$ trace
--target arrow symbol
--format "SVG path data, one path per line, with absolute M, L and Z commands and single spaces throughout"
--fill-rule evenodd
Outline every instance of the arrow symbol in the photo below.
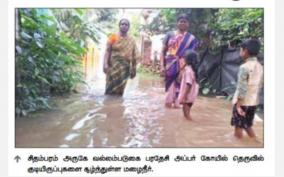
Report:
M 18 155 L 16 156 L 15 156 L 14 160 L 16 160 L 17 164 L 21 159 L 19 155 Z

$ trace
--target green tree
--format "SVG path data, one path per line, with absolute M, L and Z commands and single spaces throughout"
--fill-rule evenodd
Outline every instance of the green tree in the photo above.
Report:
M 16 73 L 18 74 L 18 78 L 16 81 L 16 115 L 25 115 L 29 112 L 44 108 L 49 108 L 48 99 L 52 94 L 63 93 L 69 92 L 75 84 L 81 81 L 82 74 L 77 70 L 81 63 L 78 58 L 83 54 L 84 50 L 81 46 L 63 32 L 57 30 L 58 25 L 55 18 L 51 14 L 50 10 L 38 9 L 19 9 L 18 12 L 19 29 L 18 30 L 19 36 L 16 40 Z
M 214 20 L 209 23 L 210 30 L 211 28 L 213 32 L 212 39 L 212 47 L 215 48 L 219 46 L 226 45 L 229 43 L 234 44 L 238 43 L 244 39 L 249 38 L 257 38 L 263 41 L 264 31 L 263 29 L 264 25 L 264 13 L 263 9 L 257 8 L 249 9 L 243 8 L 241 9 L 220 9 L 214 14 Z
M 115 9 L 53 9 L 52 11 L 58 23 L 60 28 L 67 36 L 72 37 L 75 41 L 80 43 L 81 46 L 86 46 L 86 39 L 91 38 L 94 42 L 99 43 L 100 35 L 111 29 L 114 27 L 112 25 L 115 20 L 115 15 L 119 12 Z
M 99 31 L 109 27 L 114 18 L 115 10 L 109 9 L 98 10 L 92 9 L 16 9 L 16 56 L 15 60 L 16 70 L 16 115 L 20 116 L 36 110 L 50 108 L 49 101 L 50 96 L 59 94 L 68 93 L 75 87 L 77 83 L 82 82 L 81 63 L 81 57 L 85 52 L 85 48 L 86 38 L 88 37 L 96 41 L 99 39 Z
M 140 20 L 139 18 L 141 17 L 137 16 L 132 16 L 130 28 L 130 31 L 129 31 L 131 35 L 132 36 L 137 39 L 140 37 L 140 32 L 142 25 L 140 24 Z
M 229 43 L 235 43 L 240 41 L 246 38 L 253 37 L 263 39 L 263 9 L 257 8 L 251 8 L 233 9 L 228 8 L 224 9 L 210 8 L 191 8 L 189 9 L 183 8 L 181 9 L 162 9 L 157 17 L 153 21 L 150 25 L 150 29 L 152 30 L 154 34 L 159 34 L 168 32 L 175 29 L 176 21 L 177 16 L 182 13 L 188 14 L 190 18 L 190 27 L 189 31 L 193 33 L 199 40 L 202 48 L 206 48 L 208 47 L 214 50 L 220 49 L 220 47 Z

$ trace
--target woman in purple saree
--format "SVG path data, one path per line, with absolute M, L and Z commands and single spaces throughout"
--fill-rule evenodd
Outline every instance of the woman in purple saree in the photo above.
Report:
M 163 47 L 161 56 L 162 68 L 162 72 L 165 77 L 165 83 L 166 97 L 165 106 L 169 108 L 173 107 L 179 107 L 177 100 L 179 92 L 180 82 L 180 76 L 185 64 L 183 57 L 185 50 L 195 50 L 198 45 L 198 42 L 194 35 L 191 34 L 187 31 L 189 27 L 189 20 L 187 14 L 180 14 L 177 19 L 177 31 L 171 32 L 166 35 L 163 43 Z

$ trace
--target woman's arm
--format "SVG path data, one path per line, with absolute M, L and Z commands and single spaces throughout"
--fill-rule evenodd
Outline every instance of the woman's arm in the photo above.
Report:
M 136 60 L 133 60 L 131 66 L 132 64 L 130 71 L 130 77 L 131 79 L 135 78 L 136 74 Z
M 165 56 L 166 56 L 168 49 L 168 42 L 171 36 L 172 36 L 172 32 L 170 32 L 166 34 L 164 39 L 163 41 L 163 45 L 161 50 L 160 59 L 160 63 L 161 69 L 160 67 L 161 72 L 161 76 L 165 76 L 166 66 Z
M 161 50 L 160 59 L 160 68 L 161 66 L 160 71 L 162 76 L 165 76 L 166 65 L 165 58 L 167 51 L 167 47 L 164 43 Z
M 138 49 L 135 42 L 134 41 L 135 48 L 134 46 L 133 53 L 133 57 L 131 61 L 130 72 L 130 78 L 133 79 L 136 75 L 136 69 L 137 59 L 138 61 L 140 57 Z
M 105 74 L 108 72 L 109 65 L 110 61 L 111 53 L 111 46 L 108 42 L 106 48 L 106 49 L 104 57 L 104 61 L 103 70 Z
M 245 69 L 247 68 L 241 66 L 238 74 L 238 83 L 237 88 L 238 92 L 236 105 L 238 113 L 242 116 L 245 116 L 245 112 L 242 110 L 241 105 L 241 101 L 244 99 L 247 92 L 248 82 L 248 77 L 249 73 L 248 69 Z

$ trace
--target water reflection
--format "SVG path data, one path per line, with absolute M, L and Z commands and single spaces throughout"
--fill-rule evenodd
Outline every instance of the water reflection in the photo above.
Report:
M 16 119 L 16 146 L 19 147 L 263 147 L 263 122 L 259 118 L 255 122 L 255 130 L 260 142 L 255 142 L 246 137 L 241 141 L 234 139 L 233 134 L 233 129 L 230 125 L 231 104 L 225 100 L 199 96 L 192 109 L 193 122 L 188 121 L 184 118 L 180 109 L 165 109 L 163 104 L 164 98 L 164 90 L 162 85 L 159 80 L 138 77 L 129 82 L 126 89 L 124 97 L 108 96 L 104 96 L 104 87 L 91 82 L 84 92 L 55 100 L 59 106 L 56 110 L 39 112 L 27 118 L 21 119 Z

